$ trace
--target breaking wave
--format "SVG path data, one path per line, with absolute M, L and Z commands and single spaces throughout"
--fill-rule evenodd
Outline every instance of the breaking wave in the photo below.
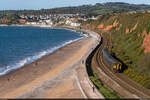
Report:
M 1 67 L 0 70 L 0 76 L 7 74 L 12 71 L 20 68 L 24 66 L 25 65 L 29 64 L 39 59 L 44 56 L 52 53 L 63 47 L 64 47 L 64 46 L 76 41 L 87 37 L 86 35 L 83 35 L 83 37 L 77 39 L 71 40 L 70 40 L 59 45 L 49 49 L 43 51 L 38 53 L 33 56 L 27 57 L 12 65 L 9 65 L 5 67 Z

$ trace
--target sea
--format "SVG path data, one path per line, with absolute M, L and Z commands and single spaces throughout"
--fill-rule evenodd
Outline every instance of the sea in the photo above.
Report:
M 54 52 L 60 48 L 66 45 L 76 41 L 87 37 L 87 36 L 82 34 L 82 33 L 74 31 L 75 30 L 61 29 L 52 29 L 48 28 L 32 27 L 5 26 L 6 27 L 0 27 L 0 75 L 4 75 L 23 66 L 27 64 L 29 64 L 42 57 L 46 55 L 50 54 Z

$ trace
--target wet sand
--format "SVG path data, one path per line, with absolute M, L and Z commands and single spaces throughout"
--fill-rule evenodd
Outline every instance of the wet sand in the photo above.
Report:
M 28 98 L 32 97 L 34 98 L 59 97 L 67 97 L 68 93 L 72 93 L 69 91 L 73 91 L 72 96 L 73 94 L 75 95 L 70 97 L 74 97 L 83 98 L 83 96 L 78 87 L 77 89 L 77 84 L 75 83 L 73 84 L 74 79 L 67 80 L 67 83 L 66 83 L 65 79 L 68 79 L 65 77 L 68 77 L 72 72 L 74 68 L 68 69 L 65 70 L 69 70 L 65 72 L 64 68 L 70 68 L 70 65 L 72 68 L 73 63 L 77 62 L 76 61 L 81 59 L 81 56 L 92 43 L 93 42 L 92 38 L 85 38 L 87 39 L 83 39 L 70 44 L 60 49 L 52 54 L 46 56 L 36 61 L 17 70 L 13 71 L 6 75 L 0 77 L 0 98 Z M 52 90 L 49 89 L 58 89 L 55 87 L 62 87 L 66 90 L 69 92 L 64 92 L 63 91 L 64 95 L 61 93 L 62 96 L 56 96 L 56 94 L 59 93 L 58 91 L 55 95 L 53 91 L 53 93 L 48 93 Z M 70 86 L 70 88 L 64 88 L 66 87 L 66 84 L 68 84 L 67 86 Z M 62 80 L 64 81 L 59 81 Z
M 81 63 L 84 58 L 84 62 L 88 56 L 97 45 L 99 42 L 100 37 L 96 34 L 87 30 L 82 30 L 89 34 L 89 37 L 72 43 L 64 47 L 49 55 L 45 56 L 40 59 L 36 61 L 17 70 L 11 72 L 6 75 L 2 76 L 0 76 L 0 98 L 100 98 L 104 99 L 104 97 L 97 91 L 98 92 L 93 92 L 92 90 L 92 86 L 89 80 L 86 70 L 85 64 Z

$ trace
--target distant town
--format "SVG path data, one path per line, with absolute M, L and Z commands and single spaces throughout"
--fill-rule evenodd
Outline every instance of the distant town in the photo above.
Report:
M 84 14 L 53 14 L 37 15 L 25 15 L 21 14 L 23 15 L 14 15 L 12 16 L 17 16 L 17 18 L 13 20 L 15 20 L 15 22 L 14 22 L 11 20 L 9 20 L 13 18 L 8 19 L 10 18 L 5 18 L 4 16 L 0 16 L 0 24 L 3 25 L 15 25 L 13 24 L 20 25 L 35 26 L 40 26 L 47 27 L 45 26 L 52 27 L 53 27 L 61 25 L 67 25 L 75 27 L 79 27 L 81 24 L 82 23 L 87 21 L 88 20 L 96 20 L 101 16 L 103 15 L 92 16 L 88 16 Z M 130 12 L 126 12 L 126 14 L 138 13 L 135 11 L 128 11 Z M 139 13 L 145 13 L 145 11 L 142 12 Z M 150 11 L 146 11 L 146 12 L 150 13 Z
M 75 27 L 79 27 L 81 24 L 81 23 L 90 19 L 93 20 L 97 20 L 99 16 L 97 16 L 87 17 L 86 15 L 82 14 L 83 15 L 79 14 L 81 15 L 77 14 L 52 14 L 46 15 L 47 14 L 43 15 L 18 15 L 18 20 L 17 18 L 16 24 L 22 25 L 35 26 L 43 26 L 54 27 L 60 25 L 65 25 L 63 24 Z M 0 23 L 6 25 L 4 24 L 8 25 L 10 24 L 10 25 L 14 23 L 9 23 L 11 21 L 7 18 L 1 18 Z
M 62 33 L 67 33 L 66 31 L 62 31 L 60 36 L 56 34 L 55 29 L 53 33 L 49 35 L 51 28 L 64 28 L 71 29 L 84 34 L 88 37 L 82 39 L 79 37 L 80 40 L 73 43 L 72 39 L 67 42 L 60 41 L 60 46 L 64 46 L 63 43 L 71 43 L 68 45 L 58 50 L 52 55 L 48 55 L 30 64 L 29 67 L 25 67 L 19 70 L 14 71 L 7 75 L 0 78 L 0 97 L 15 98 L 23 97 L 24 98 L 37 98 L 64 97 L 62 98 L 69 97 L 87 98 L 114 99 L 133 98 L 137 99 L 144 98 L 150 98 L 150 27 L 150 5 L 146 4 L 131 4 L 120 2 L 110 2 L 106 3 L 98 3 L 94 5 L 86 5 L 71 7 L 65 7 L 49 9 L 31 10 L 6 10 L 0 11 L 0 26 L 7 26 L 5 27 L 1 27 L 0 45 L 0 49 L 4 51 L 5 55 L 0 56 L 3 65 L 3 57 L 8 56 L 13 52 L 14 52 L 17 59 L 24 53 L 20 54 L 21 50 L 26 49 L 32 52 L 34 48 L 26 43 L 32 44 L 39 48 L 45 48 L 41 45 L 47 45 L 49 49 L 49 40 L 51 40 L 51 35 L 53 35 L 52 40 L 56 38 L 56 41 L 50 41 L 51 45 L 57 48 L 57 42 L 60 38 L 64 39 L 68 36 Z M 0 69 L 0 75 L 3 70 L 7 72 L 9 65 L 4 68 Z M 39 31 L 39 27 L 46 27 L 49 29 L 42 28 L 41 30 L 46 30 L 46 32 L 42 31 Z M 20 61 L 26 63 L 30 58 Z M 43 55 L 47 52 L 47 50 L 38 54 Z M 29 27 L 15 27 L 17 26 L 29 26 Z M 31 26 L 34 26 L 38 28 L 29 28 Z M 69 36 L 74 36 L 69 32 L 68 32 Z M 7 46 L 9 52 L 5 51 Z M 5 44 L 7 39 L 8 45 Z M 16 26 L 14 27 L 6 27 L 8 26 Z M 25 43 L 25 47 L 21 46 Z M 17 31 L 20 34 L 15 34 Z M 17 43 L 20 43 L 19 48 Z M 32 47 L 31 50 L 27 47 Z M 19 42 L 23 40 L 25 42 Z M 17 44 L 16 47 L 13 45 Z M 14 33 L 11 29 L 15 31 Z M 44 37 L 45 35 L 48 39 Z M 16 38 L 13 37 L 16 35 Z M 44 34 L 48 33 L 48 35 Z
M 123 13 L 123 12 L 128 14 L 132 13 L 136 13 L 140 12 L 141 13 L 150 12 L 150 6 L 148 5 L 138 5 L 125 3 L 119 2 L 110 2 L 106 3 L 103 4 L 99 3 L 98 3 L 94 5 L 85 5 L 73 7 L 66 7 L 50 9 L 32 10 L 8 10 L 0 11 L 0 25 L 29 25 L 36 26 L 40 25 L 44 26 L 53 27 L 60 25 L 66 25 L 73 26 L 77 27 L 81 25 L 81 23 L 91 19 L 92 20 L 97 20 L 99 17 L 100 16 L 106 15 L 119 13 Z

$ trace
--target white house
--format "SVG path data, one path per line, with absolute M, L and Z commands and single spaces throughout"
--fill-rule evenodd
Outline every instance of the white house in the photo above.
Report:
M 81 25 L 80 23 L 73 22 L 72 21 L 71 26 L 77 27 Z

